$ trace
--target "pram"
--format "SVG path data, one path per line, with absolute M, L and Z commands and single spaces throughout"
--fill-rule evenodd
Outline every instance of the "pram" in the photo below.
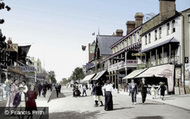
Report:
M 76 89 L 73 89 L 73 95 L 74 97 L 79 96 L 80 96 L 81 93 L 80 90 Z

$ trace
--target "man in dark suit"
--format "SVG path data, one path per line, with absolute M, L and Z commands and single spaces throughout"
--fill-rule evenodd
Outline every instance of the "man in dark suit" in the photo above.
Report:
M 142 82 L 140 83 L 140 87 L 142 99 L 142 101 L 143 105 L 146 100 L 147 90 L 147 88 L 149 86 L 146 85 L 145 80 L 146 79 L 142 78 Z
M 60 87 L 58 83 L 55 85 L 55 88 L 57 96 L 57 98 L 60 92 Z

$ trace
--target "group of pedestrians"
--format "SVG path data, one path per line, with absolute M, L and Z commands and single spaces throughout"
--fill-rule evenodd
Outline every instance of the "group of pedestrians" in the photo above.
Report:
M 37 110 L 37 108 L 36 104 L 35 99 L 37 99 L 37 94 L 35 90 L 34 89 L 34 85 L 31 85 L 28 91 L 28 88 L 25 81 L 21 81 L 23 82 L 19 85 L 19 82 L 16 78 L 11 86 L 10 91 L 10 96 L 8 98 L 6 106 L 6 109 L 10 110 L 11 109 L 19 111 L 24 111 L 26 110 L 32 112 L 30 111 Z M 31 112 L 29 116 L 28 114 L 28 117 L 33 116 Z M 22 116 L 21 118 L 23 118 L 24 115 L 19 115 L 21 116 L 18 117 Z
M 112 83 L 111 85 L 109 80 L 107 80 L 106 84 L 102 87 L 99 82 L 95 83 L 95 85 L 93 87 L 92 91 L 92 95 L 94 95 L 95 106 L 96 108 L 99 104 L 98 101 L 99 103 L 100 101 L 100 106 L 104 106 L 103 105 L 102 99 L 103 93 L 104 90 L 105 101 L 104 110 L 108 111 L 109 110 L 113 110 L 113 101 L 112 97 L 113 87 Z
M 146 100 L 147 94 L 147 90 L 148 86 L 145 82 L 145 80 L 146 79 L 142 78 L 142 81 L 141 81 L 139 86 L 138 85 L 137 87 L 137 82 L 136 84 L 132 78 L 130 85 L 129 83 L 129 94 L 131 95 L 132 103 L 133 104 L 135 105 L 137 101 L 136 98 L 136 97 L 138 93 L 138 87 L 140 88 L 141 95 L 142 99 L 142 104 L 144 104 Z M 160 82 L 160 86 L 157 90 L 158 91 L 160 91 L 161 99 L 164 100 L 164 99 L 166 88 L 165 84 L 162 82 Z M 154 85 L 153 85 L 150 90 L 151 94 L 153 99 L 156 98 L 156 90 L 155 88 Z

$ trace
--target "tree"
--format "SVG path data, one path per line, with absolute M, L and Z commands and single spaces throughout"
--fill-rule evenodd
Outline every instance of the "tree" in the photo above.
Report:
M 5 10 L 10 11 L 12 9 L 10 7 L 3 2 L 0 2 L 0 10 L 7 9 Z M 5 20 L 1 18 L 0 20 L 0 24 L 2 24 L 6 21 Z M 0 0 L 2 1 L 4 0 Z
M 85 76 L 82 68 L 76 67 L 78 68 L 74 68 L 76 69 L 73 71 L 72 77 L 71 75 L 73 81 L 79 80 L 79 82 L 81 78 L 82 80 Z
M 57 81 L 55 77 L 55 72 L 53 71 L 49 71 L 48 74 L 48 76 L 51 81 L 51 83 L 57 83 Z
M 0 28 L 0 51 L 4 49 L 6 46 L 5 39 L 6 39 L 5 35 L 4 37 Z M 9 10 L 10 12 L 11 8 L 3 2 L 0 2 L 0 10 L 7 9 L 8 12 Z M 0 24 L 3 24 L 5 21 L 3 18 L 0 18 Z M 4 0 L 0 0 L 2 1 Z
M 68 79 L 64 78 L 61 79 L 63 80 L 59 83 L 62 85 L 66 85 L 69 81 Z

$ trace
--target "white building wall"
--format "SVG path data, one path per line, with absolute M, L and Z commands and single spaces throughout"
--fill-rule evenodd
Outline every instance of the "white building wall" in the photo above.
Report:
M 182 60 L 182 49 L 181 51 L 182 47 L 181 49 L 182 37 L 182 17 L 180 16 L 174 19 L 175 21 L 174 28 L 175 26 L 175 31 L 176 32 L 172 33 L 172 21 L 174 20 L 169 21 L 168 24 L 169 22 L 170 24 L 170 28 L 169 35 L 167 35 L 167 22 L 165 25 L 164 23 L 161 27 L 162 31 L 161 38 L 159 38 L 159 29 L 160 27 L 157 28 L 150 32 L 151 36 L 151 43 L 149 43 L 149 36 L 148 34 L 150 33 L 148 33 L 142 37 L 142 50 L 146 49 L 147 48 L 151 47 L 155 45 L 165 41 L 166 40 L 168 40 L 174 37 L 175 39 L 179 41 L 180 45 L 176 55 L 180 57 L 181 58 L 179 63 L 183 63 L 181 62 Z M 155 30 L 157 30 L 157 40 L 155 40 Z M 147 45 L 145 45 L 145 37 L 147 34 Z M 167 61 L 167 58 L 165 58 L 164 61 Z M 166 57 L 166 54 L 165 55 Z

